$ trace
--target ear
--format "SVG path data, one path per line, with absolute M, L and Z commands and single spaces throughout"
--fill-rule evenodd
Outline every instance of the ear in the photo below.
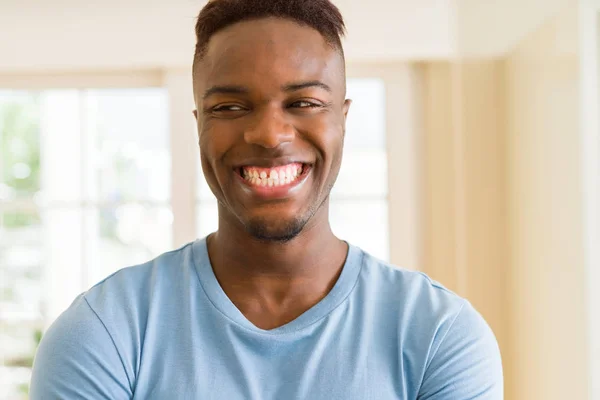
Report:
M 193 114 L 196 120 L 198 120 L 198 113 L 197 109 L 194 109 L 193 112 Z
M 350 107 L 352 103 L 352 101 L 351 99 L 347 99 L 344 101 L 343 108 L 344 117 L 345 121 L 347 119 L 347 115 Z

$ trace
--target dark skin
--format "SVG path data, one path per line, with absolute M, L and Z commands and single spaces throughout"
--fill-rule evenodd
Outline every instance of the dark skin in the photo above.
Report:
M 202 167 L 209 186 L 219 201 L 219 228 L 206 240 L 213 270 L 224 292 L 250 322 L 262 329 L 272 329 L 290 322 L 323 299 L 332 288 L 340 275 L 348 250 L 347 244 L 334 236 L 329 225 L 329 193 L 337 177 L 341 162 L 346 117 L 351 102 L 345 98 L 345 75 L 343 56 L 315 30 L 284 19 L 267 18 L 238 23 L 220 31 L 211 38 L 205 55 L 195 68 L 194 87 Z M 240 179 L 240 167 L 249 165 L 270 167 L 291 162 L 302 162 L 307 173 L 301 183 L 287 194 L 275 199 L 260 197 Z

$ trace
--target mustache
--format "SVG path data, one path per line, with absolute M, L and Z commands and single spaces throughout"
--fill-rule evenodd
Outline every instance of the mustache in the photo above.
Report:
M 292 162 L 313 163 L 314 155 L 298 149 L 274 148 L 266 148 L 259 146 L 253 146 L 244 149 L 240 149 L 232 152 L 228 158 L 232 161 L 231 164 L 235 165 L 239 165 L 247 163 L 253 160 L 261 160 L 265 161 L 272 160 L 285 160 Z

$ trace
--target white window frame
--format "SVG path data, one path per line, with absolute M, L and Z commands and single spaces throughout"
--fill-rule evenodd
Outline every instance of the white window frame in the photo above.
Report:
M 71 89 L 98 89 L 161 88 L 167 90 L 169 109 L 169 140 L 171 156 L 170 204 L 173 215 L 171 246 L 177 248 L 197 238 L 197 208 L 202 200 L 197 197 L 199 147 L 195 120 L 192 113 L 194 109 L 191 68 L 171 68 L 166 70 L 133 70 L 121 72 L 103 72 L 32 74 L 12 74 L 0 73 L 0 89 L 27 90 Z M 392 263 L 406 268 L 420 269 L 421 263 L 420 225 L 421 221 L 419 174 L 421 170 L 420 148 L 422 112 L 420 108 L 421 78 L 418 66 L 406 63 L 384 64 L 361 64 L 353 63 L 348 66 L 348 78 L 373 78 L 382 80 L 385 86 L 386 106 L 385 113 L 386 145 L 388 169 L 388 224 L 389 256 Z M 48 296 L 42 321 L 15 321 L 21 324 L 39 326 L 45 330 L 53 321 L 63 306 L 63 300 Z M 0 204 L 0 211 L 41 211 L 32 199 Z M 81 291 L 87 290 L 85 275 L 88 271 L 81 265 L 68 265 L 61 273 L 61 277 L 70 267 L 71 276 L 81 276 Z M 42 286 L 48 285 L 47 278 L 43 278 Z M 54 286 L 61 279 L 53 279 Z
M 169 123 L 171 152 L 179 157 L 171 157 L 171 203 L 173 215 L 173 246 L 177 246 L 195 239 L 194 197 L 195 189 L 195 168 L 189 166 L 194 165 L 195 149 L 190 144 L 195 131 L 192 112 L 193 104 L 190 71 L 181 69 L 168 71 L 148 70 L 102 73 L 13 74 L 0 74 L 0 89 L 9 90 L 90 89 L 117 89 L 154 87 L 166 89 L 169 97 Z M 38 211 L 39 207 L 31 199 L 12 201 L 8 203 L 0 203 L 0 211 Z M 51 296 L 47 299 L 46 310 L 57 310 L 62 308 Z M 78 276 L 86 272 L 82 266 L 72 265 L 66 267 L 73 269 L 71 276 Z M 44 326 L 48 326 L 56 315 L 56 311 L 50 311 L 47 316 L 48 320 L 44 322 Z M 87 289 L 82 281 L 81 291 Z
M 600 305 L 600 293 L 596 290 L 600 283 L 600 121 L 600 0 L 579 0 L 579 34 L 581 113 L 581 136 L 583 187 L 584 256 L 586 275 L 586 289 L 588 330 L 587 334 L 589 351 L 588 370 L 589 392 L 590 399 L 600 399 L 600 316 L 598 312 Z
M 421 270 L 422 246 L 420 240 L 420 227 L 422 219 L 422 211 L 420 206 L 421 158 L 422 121 L 421 96 L 423 78 L 417 65 L 406 62 L 396 62 L 392 63 L 348 63 L 347 68 L 347 78 L 380 78 L 385 84 L 386 120 L 386 146 L 388 165 L 388 218 L 390 250 L 390 262 L 404 268 Z
M 194 108 L 191 73 L 191 68 L 173 68 L 164 70 L 134 70 L 122 72 L 96 72 L 40 74 L 0 74 L 0 89 L 25 90 L 107 88 L 138 88 L 149 87 L 166 88 L 169 102 L 169 124 L 171 153 L 178 157 L 171 157 L 171 203 L 173 215 L 172 235 L 175 248 L 196 239 L 197 175 L 198 142 L 195 122 L 192 112 Z M 388 206 L 390 253 L 390 261 L 394 264 L 413 269 L 419 269 L 421 257 L 421 247 L 419 241 L 420 210 L 419 203 L 419 150 L 421 110 L 419 98 L 421 78 L 416 66 L 405 63 L 381 64 L 363 63 L 350 63 L 347 69 L 349 78 L 374 78 L 383 80 L 386 92 L 386 139 L 388 159 Z M 33 202 L 18 204 L 18 209 L 37 209 Z

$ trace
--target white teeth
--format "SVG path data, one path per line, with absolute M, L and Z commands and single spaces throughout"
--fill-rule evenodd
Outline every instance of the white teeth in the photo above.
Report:
M 290 165 L 283 168 L 273 169 L 269 171 L 264 170 L 260 172 L 254 169 L 242 169 L 242 175 L 250 184 L 263 187 L 271 187 L 289 184 L 297 179 L 302 173 L 302 166 Z

